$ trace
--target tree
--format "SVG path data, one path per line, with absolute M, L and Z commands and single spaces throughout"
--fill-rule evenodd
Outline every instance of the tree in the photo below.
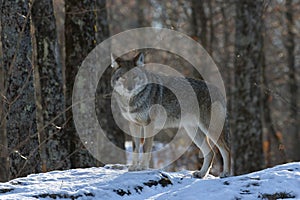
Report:
M 193 0 L 192 0 L 191 7 L 192 13 L 192 17 L 191 22 L 192 20 L 193 35 L 199 39 L 203 48 L 207 49 L 207 17 L 205 13 L 204 2 L 205 1 Z
M 33 57 L 32 61 L 34 66 L 34 83 L 36 106 L 37 109 L 36 114 L 40 154 L 42 164 L 42 171 L 44 172 L 56 169 L 70 169 L 70 161 L 68 157 L 68 141 L 64 133 L 65 120 L 64 109 L 64 103 L 62 73 L 62 68 L 59 60 L 58 49 L 58 42 L 52 0 L 39 0 L 33 2 L 32 15 L 32 31 Z
M 261 100 L 262 96 L 259 86 L 261 83 L 261 71 L 263 63 L 263 41 L 262 28 L 263 22 L 262 18 L 264 5 L 264 1 L 261 0 L 257 1 L 236 1 L 236 19 L 235 48 L 235 88 L 236 86 L 234 105 L 234 117 L 236 125 L 234 131 L 233 149 L 234 155 L 234 170 L 235 174 L 241 174 L 258 170 L 263 167 L 262 132 Z
M 149 7 L 149 3 L 151 2 L 144 0 L 139 0 L 141 1 L 136 1 L 135 4 L 135 9 L 137 10 L 136 15 L 137 13 L 137 27 L 149 27 L 150 25 L 149 19 L 147 18 L 149 18 L 147 14 L 147 8 Z
M 5 71 L 3 61 L 2 45 L 2 41 L 1 34 L 0 35 L 0 95 L 1 93 L 0 100 L 0 182 L 3 182 L 8 181 L 9 169 L 9 162 L 8 149 L 7 134 L 6 127 L 5 106 L 5 101 L 4 97 L 6 96 L 4 92 L 5 86 Z M 0 10 L 2 10 L 2 1 L 0 1 Z M 0 33 L 2 33 L 1 23 L 0 23 Z
M 30 60 L 31 54 L 30 21 L 30 12 L 31 8 L 28 0 L 22 1 L 1 1 L 1 28 L 2 50 L 2 68 L 5 72 L 4 81 L 4 90 L 2 90 L 2 101 L 3 105 L 1 122 L 2 136 L 6 128 L 8 148 L 7 152 L 10 158 L 10 172 L 8 173 L 9 179 L 30 174 L 31 173 L 39 172 L 39 156 L 37 150 L 38 142 L 36 134 L 35 111 L 36 109 L 35 104 L 33 80 L 32 67 Z
M 72 1 L 66 1 L 66 35 L 66 81 L 66 104 L 68 109 L 72 104 L 72 93 L 75 77 L 82 62 L 91 50 L 100 42 L 109 37 L 108 25 L 107 24 L 106 1 L 104 0 L 90 1 L 92 0 L 84 1 L 78 1 L 74 0 Z M 67 111 L 67 118 L 68 122 L 66 131 L 71 142 L 70 151 L 72 155 L 71 158 L 72 167 L 87 167 L 102 164 L 97 162 L 88 152 L 84 147 L 77 134 L 73 122 L 71 110 Z M 119 131 L 114 131 L 116 126 L 112 126 L 113 119 L 108 117 L 109 118 L 102 118 L 99 123 L 105 122 L 104 126 L 109 127 L 110 131 L 109 138 L 120 146 L 124 148 L 124 135 Z M 97 93 L 101 93 L 103 97 L 109 89 L 110 85 L 110 78 L 107 73 L 99 83 L 100 88 Z M 100 104 L 104 109 L 99 108 L 100 113 L 107 113 L 110 108 L 110 101 L 97 98 L 101 103 Z M 105 156 L 112 155 L 116 157 L 124 159 L 126 155 L 113 155 L 113 151 L 108 151 L 109 154 Z M 103 145 L 100 140 L 99 145 Z
M 292 0 L 286 0 L 285 7 L 286 5 L 286 11 L 285 16 L 286 14 L 287 30 L 287 34 L 286 39 L 285 46 L 287 53 L 287 65 L 289 70 L 288 73 L 289 81 L 288 79 L 288 84 L 290 95 L 290 107 L 289 105 L 291 125 L 289 129 L 288 128 L 289 133 L 291 136 L 290 138 L 292 142 L 292 148 L 294 153 L 292 153 L 291 158 L 296 161 L 297 159 L 299 162 L 300 158 L 299 154 L 300 150 L 299 141 L 300 139 L 298 131 L 299 131 L 299 126 L 298 105 L 297 107 L 298 99 L 298 88 L 296 74 L 297 74 L 296 70 L 295 55 L 295 37 L 294 28 L 295 26 L 293 16 L 294 13 L 293 8 Z
M 66 128 L 65 130 L 67 135 L 70 142 L 69 152 L 71 153 L 71 168 L 86 167 L 95 166 L 97 162 L 89 153 L 84 147 L 79 137 L 76 132 L 75 126 L 73 121 L 72 110 L 68 108 L 72 107 L 72 93 L 74 81 L 79 68 L 82 62 L 88 54 L 95 46 L 96 41 L 95 30 L 96 19 L 94 15 L 95 2 L 91 0 L 83 1 L 71 0 L 65 2 L 65 9 L 66 13 L 65 24 L 65 31 L 66 59 L 66 69 L 65 73 L 66 81 L 66 109 L 68 109 L 66 113 L 67 121 Z
M 267 167 L 271 167 L 272 165 L 272 152 L 273 154 L 272 146 L 276 146 L 276 151 L 280 151 L 275 153 L 279 153 L 281 158 L 281 163 L 287 162 L 286 161 L 286 159 L 285 150 L 280 148 L 283 144 L 283 142 L 281 138 L 277 133 L 273 123 L 272 117 L 272 113 L 270 107 L 271 102 L 272 98 L 271 93 L 270 94 L 267 77 L 266 61 L 265 56 L 263 56 L 262 67 L 262 82 L 263 88 L 262 86 L 263 92 L 262 104 L 263 118 L 263 126 L 265 127 L 266 133 L 266 138 L 264 141 L 263 145 L 265 152 L 266 163 L 265 163 Z M 274 140 L 274 145 L 272 144 L 273 142 Z
M 96 95 L 96 112 L 98 119 L 99 123 L 106 133 L 107 138 L 115 145 L 120 148 L 125 150 L 125 135 L 115 122 L 112 114 L 111 105 L 111 99 L 106 98 L 107 94 L 112 93 L 111 80 L 112 71 L 111 67 L 109 67 L 104 73 L 100 79 L 98 85 Z M 96 12 L 97 20 L 97 29 L 98 31 L 96 35 L 97 45 L 109 37 L 109 28 L 107 23 L 106 0 L 98 0 L 97 3 L 98 12 Z M 121 154 L 116 152 L 112 149 L 108 148 L 104 142 L 99 138 L 97 142 L 100 147 L 99 149 L 101 154 L 99 155 L 104 155 L 109 157 L 111 163 L 126 163 L 126 158 L 125 151 Z M 142 12 L 141 9 L 138 13 Z

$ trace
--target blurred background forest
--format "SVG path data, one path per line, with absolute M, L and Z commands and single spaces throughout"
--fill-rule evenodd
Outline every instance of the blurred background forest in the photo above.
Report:
M 102 166 L 85 148 L 78 136 L 72 118 L 72 91 L 75 77 L 82 62 L 91 50 L 100 43 L 111 36 L 129 29 L 150 26 L 167 28 L 185 33 L 203 46 L 215 61 L 223 78 L 226 90 L 232 135 L 232 150 L 234 166 L 234 174 L 242 174 L 286 162 L 300 161 L 299 101 L 300 59 L 300 0 L 174 0 L 165 1 L 151 0 L 20 0 L 12 1 L 0 0 L 0 111 L 0 181 L 5 181 L 28 174 L 81 167 Z M 110 83 L 111 73 L 108 69 L 100 80 L 96 96 L 96 103 L 99 123 L 107 131 L 107 137 L 119 147 L 124 149 L 128 138 L 115 124 L 110 111 L 110 99 L 105 96 L 111 92 Z M 195 170 L 201 166 L 201 160 L 198 156 L 198 150 L 192 145 L 182 157 L 168 167 L 168 170 L 190 169 Z M 184 65 L 180 59 L 171 59 L 154 50 L 147 50 L 146 62 L 155 62 L 172 66 L 189 76 L 194 77 L 195 73 Z M 105 149 L 105 144 L 97 140 L 101 154 L 111 157 L 112 163 L 126 163 L 126 154 L 120 155 L 109 149 Z M 163 145 L 169 141 L 176 131 L 167 130 L 157 135 L 157 144 Z M 155 155 L 152 167 L 159 167 L 169 155 Z M 220 170 L 221 157 L 217 156 L 212 172 L 217 174 Z

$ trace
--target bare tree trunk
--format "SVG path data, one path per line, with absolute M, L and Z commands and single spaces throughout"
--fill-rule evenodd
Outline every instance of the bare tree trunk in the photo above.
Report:
M 5 97 L 6 95 L 4 89 L 5 91 L 5 79 L 6 75 L 4 67 L 3 59 L 2 44 L 2 40 L 1 35 L 3 34 L 0 34 L 0 95 L 1 93 L 0 100 L 0 182 L 4 182 L 8 181 L 9 175 L 9 159 L 8 148 L 7 137 L 6 126 L 6 122 L 5 109 L 4 111 L 5 105 Z M 2 0 L 0 2 L 0 10 L 2 10 Z M 2 33 L 1 23 L 0 23 L 0 33 Z
M 209 12 L 209 16 L 210 24 L 209 23 L 210 35 L 209 46 L 208 51 L 211 56 L 213 55 L 213 44 L 215 36 L 213 35 L 215 34 L 214 31 L 214 23 L 213 25 L 214 21 L 213 18 L 214 16 L 213 11 L 212 0 L 209 0 L 208 3 Z
M 33 51 L 32 54 L 32 63 L 35 69 L 34 70 L 34 87 L 35 91 L 36 111 L 36 118 L 38 135 L 39 149 L 39 154 L 41 158 L 41 171 L 43 172 L 47 172 L 47 159 L 46 144 L 46 135 L 45 131 L 43 127 L 44 126 L 43 113 L 41 87 L 40 81 L 40 77 L 37 64 L 37 44 L 35 36 L 34 38 L 35 33 L 35 29 L 31 24 L 32 42 Z
M 194 35 L 195 36 L 199 39 L 203 48 L 207 49 L 207 17 L 204 10 L 204 1 L 198 0 L 192 0 L 191 8 L 192 10 L 192 23 Z
M 10 178 L 14 178 L 20 176 L 24 176 L 31 173 L 35 173 L 40 171 L 39 166 L 39 158 L 37 150 L 38 142 L 36 135 L 35 112 L 35 105 L 33 81 L 32 66 L 30 61 L 31 55 L 30 20 L 30 12 L 31 8 L 28 0 L 23 1 L 2 1 L 1 17 L 3 58 L 3 67 L 7 74 L 5 82 L 6 87 L 4 90 L 6 97 L 5 112 L 7 120 L 6 126 L 8 141 L 8 145 L 10 156 Z
M 256 87 L 261 84 L 261 75 L 263 56 L 263 42 L 262 29 L 263 1 L 236 1 L 236 19 L 235 52 L 235 85 L 236 89 L 235 94 L 235 104 L 234 102 L 235 111 L 234 115 L 235 122 L 233 146 L 234 150 L 234 174 L 242 174 L 258 170 L 262 168 L 264 159 L 262 145 L 262 130 L 261 101 L 262 95 L 259 87 Z
M 265 55 L 263 58 L 262 72 L 263 96 L 262 102 L 263 110 L 262 108 L 263 120 L 264 126 L 266 130 L 266 140 L 267 144 L 264 144 L 265 150 L 266 156 L 265 154 L 266 166 L 270 167 L 274 165 L 274 162 L 272 158 L 275 158 L 272 155 L 276 153 L 281 160 L 280 163 L 284 163 L 287 161 L 286 158 L 285 150 L 280 148 L 282 144 L 283 146 L 283 142 L 280 137 L 279 138 L 277 134 L 272 120 L 270 105 L 271 103 L 271 94 L 269 91 L 265 61 Z M 273 141 L 275 142 L 273 145 Z M 274 145 L 275 149 L 273 147 Z
M 36 114 L 39 140 L 40 154 L 42 162 L 42 172 L 58 169 L 66 169 L 70 168 L 70 161 L 68 158 L 68 142 L 63 131 L 65 126 L 64 103 L 63 89 L 62 74 L 62 70 L 58 53 L 58 42 L 56 28 L 56 23 L 53 10 L 52 0 L 37 0 L 39 1 L 34 1 L 32 11 L 32 20 L 33 24 L 32 29 L 32 37 L 34 51 L 33 56 L 35 90 L 37 111 Z
M 287 64 L 289 69 L 288 78 L 289 76 L 289 80 L 290 102 L 290 115 L 291 125 L 289 129 L 289 133 L 292 143 L 292 145 L 291 152 L 295 152 L 291 154 L 291 156 L 292 160 L 299 161 L 300 159 L 300 147 L 299 143 L 300 139 L 298 131 L 300 126 L 299 123 L 299 119 L 298 112 L 299 112 L 297 104 L 298 104 L 298 91 L 297 80 L 296 75 L 297 75 L 295 63 L 295 34 L 293 30 L 295 26 L 293 16 L 294 13 L 293 10 L 292 0 L 286 0 L 286 10 L 287 30 L 287 34 L 285 46 L 287 51 Z
M 224 36 L 223 41 L 224 41 L 223 45 L 224 51 L 222 61 L 222 66 L 225 70 L 226 84 L 227 97 L 226 95 L 227 101 L 227 107 L 228 113 L 232 113 L 232 87 L 233 83 L 232 78 L 232 71 L 229 66 L 230 58 L 230 52 L 229 48 L 230 44 L 229 38 L 230 34 L 228 26 L 229 26 L 228 20 L 230 19 L 228 17 L 227 19 L 227 14 L 226 10 L 227 4 L 226 2 L 223 2 L 221 6 L 221 10 L 223 22 L 223 34 Z
M 137 11 L 137 27 L 147 27 L 151 26 L 151 24 L 148 19 L 147 21 L 146 13 L 144 13 L 148 10 L 146 10 L 149 5 L 149 1 L 143 0 L 138 1 L 134 2 L 136 3 L 135 8 Z
M 66 59 L 66 70 L 65 74 L 66 80 L 66 109 L 72 105 L 72 93 L 75 77 L 82 62 L 88 54 L 95 46 L 96 39 L 95 32 L 95 17 L 94 12 L 95 6 L 95 2 L 91 0 L 84 1 L 70 0 L 65 2 L 66 17 L 65 24 L 65 31 Z M 97 162 L 83 145 L 76 131 L 75 126 L 73 121 L 72 110 L 68 110 L 66 113 L 67 120 L 66 129 L 66 134 L 68 135 L 70 143 L 70 147 L 69 151 L 71 154 L 71 168 L 85 167 L 95 166 Z
M 112 90 L 110 82 L 112 71 L 110 66 L 104 73 L 100 79 L 98 84 L 96 98 L 96 113 L 98 117 L 98 121 L 103 129 L 107 134 L 107 138 L 118 147 L 125 150 L 125 135 L 122 130 L 120 130 L 113 117 L 111 109 L 111 99 L 104 98 L 106 94 L 111 94 Z M 103 41 L 109 37 L 109 28 L 107 23 L 106 0 L 97 0 L 97 7 L 99 11 L 96 13 L 97 25 L 97 29 L 98 31 L 96 35 L 97 43 L 99 43 Z M 109 157 L 110 163 L 119 163 L 126 164 L 126 155 L 124 151 L 120 154 L 113 149 L 108 148 L 104 141 L 99 136 L 97 143 L 100 147 L 99 150 L 99 154 L 105 156 Z

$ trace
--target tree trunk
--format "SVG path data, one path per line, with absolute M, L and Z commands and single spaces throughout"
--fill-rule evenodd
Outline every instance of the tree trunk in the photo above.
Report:
M 2 45 L 2 41 L 1 34 L 0 35 L 0 95 L 1 93 L 0 100 L 0 182 L 4 182 L 8 181 L 9 176 L 9 163 L 8 146 L 7 139 L 6 124 L 5 109 L 4 111 L 5 103 L 5 97 L 6 95 L 4 89 L 5 91 L 5 81 L 6 73 L 4 67 L 3 58 Z M 2 0 L 0 2 L 0 10 L 2 10 Z M 1 22 L 0 25 L 0 34 L 1 32 L 2 34 Z
M 209 14 L 209 18 L 210 24 L 209 22 L 210 36 L 209 44 L 208 53 L 212 56 L 213 54 L 213 44 L 215 36 L 213 35 L 215 34 L 214 27 L 214 19 L 213 21 L 214 16 L 212 2 L 212 0 L 211 0 L 209 1 L 208 2 Z
M 226 2 L 222 2 L 224 3 L 221 3 L 221 10 L 223 22 L 222 21 L 223 27 L 223 46 L 224 50 L 222 58 L 222 68 L 225 69 L 225 75 L 224 73 L 226 79 L 225 83 L 228 83 L 224 86 L 226 86 L 226 90 L 227 94 L 226 93 L 227 103 L 227 109 L 228 113 L 232 113 L 232 87 L 233 83 L 232 78 L 232 71 L 229 65 L 231 56 L 230 53 L 230 34 L 229 25 L 228 20 L 229 22 L 229 17 L 227 17 L 228 12 L 226 12 L 226 10 L 228 5 Z
M 273 164 L 279 164 L 287 162 L 286 158 L 285 149 L 282 149 L 283 142 L 276 132 L 272 119 L 272 115 L 270 107 L 271 101 L 272 103 L 272 98 L 268 85 L 267 74 L 265 60 L 265 56 L 263 57 L 262 66 L 262 71 L 263 97 L 262 101 L 263 113 L 263 127 L 264 125 L 266 131 L 264 135 L 265 139 L 263 145 L 265 154 L 266 167 L 270 167 L 275 165 Z M 279 155 L 280 161 L 275 161 L 275 157 L 273 156 L 274 154 Z M 274 145 L 273 143 L 274 140 Z
M 78 168 L 96 166 L 97 161 L 88 151 L 84 146 L 81 141 L 76 131 L 75 126 L 73 121 L 72 110 L 68 108 L 72 107 L 72 93 L 74 81 L 77 73 L 81 64 L 90 51 L 95 47 L 96 43 L 95 24 L 96 26 L 95 9 L 95 1 L 90 0 L 82 1 L 73 0 L 65 1 L 65 9 L 66 13 L 65 24 L 65 29 L 66 61 L 66 69 L 65 73 L 66 81 L 66 109 L 68 109 L 66 113 L 67 120 L 66 129 L 66 133 L 68 136 L 70 143 L 70 147 L 69 151 L 71 154 L 71 168 Z
M 106 0 L 88 1 L 83 2 L 73 0 L 75 1 L 66 1 L 66 75 L 66 104 L 69 108 L 72 104 L 72 90 L 76 74 L 82 62 L 88 54 L 96 45 L 98 43 L 109 37 L 109 30 L 107 22 L 106 4 Z M 118 146 L 124 149 L 124 135 L 116 126 L 112 117 L 111 110 L 110 101 L 101 97 L 111 92 L 110 83 L 110 74 L 107 72 L 99 82 L 99 86 L 97 92 L 97 102 L 100 102 L 101 107 L 96 109 L 97 114 L 104 114 L 107 118 L 99 118 L 100 125 L 109 132 L 108 138 Z M 89 153 L 84 147 L 77 134 L 74 125 L 70 109 L 67 113 L 68 124 L 67 125 L 67 132 L 71 143 L 70 147 L 72 167 L 86 167 L 98 165 L 103 165 L 94 158 Z M 97 141 L 97 145 L 101 151 L 101 155 L 109 156 L 112 157 L 113 163 L 119 161 L 124 163 L 126 160 L 125 155 L 118 155 L 112 150 L 106 148 L 102 141 Z M 82 12 L 83 9 L 86 12 Z
M 30 21 L 30 11 L 29 0 L 25 0 L 23 1 L 3 1 L 1 9 L 1 26 L 2 30 L 1 34 L 3 58 L 3 69 L 7 72 L 5 82 L 4 94 L 6 94 L 5 99 L 6 102 L 4 108 L 6 123 L 6 128 L 8 140 L 8 146 L 10 157 L 10 173 L 9 178 L 13 178 L 27 175 L 33 173 L 40 172 L 39 165 L 39 158 L 37 150 L 38 142 L 36 134 L 35 113 L 36 108 L 35 105 L 33 81 L 32 66 L 30 62 L 31 54 Z
M 203 48 L 207 49 L 207 17 L 204 10 L 204 1 L 196 0 L 192 0 L 191 8 L 192 10 L 192 24 L 194 35 L 198 39 L 199 39 Z M 200 27 L 200 31 L 199 29 Z
M 37 124 L 39 140 L 40 155 L 42 162 L 42 171 L 44 172 L 56 169 L 70 169 L 70 161 L 68 158 L 68 142 L 63 131 L 65 124 L 64 103 L 62 74 L 62 69 L 59 58 L 58 51 L 58 42 L 56 28 L 56 23 L 53 10 L 52 0 L 37 0 L 39 1 L 34 1 L 32 11 L 32 20 L 33 24 L 32 29 L 33 53 L 34 75 L 36 102 L 37 111 L 36 112 Z
M 151 21 L 150 23 L 148 19 L 147 21 L 147 16 L 146 12 L 148 11 L 147 9 L 149 6 L 149 2 L 145 0 L 139 0 L 141 1 L 136 1 L 135 4 L 135 8 L 137 12 L 136 11 L 137 15 L 137 25 L 136 27 L 138 28 L 143 27 L 147 27 L 151 26 Z
M 236 24 L 235 47 L 235 85 L 236 89 L 235 94 L 234 115 L 235 122 L 233 146 L 234 152 L 234 174 L 242 174 L 258 170 L 262 168 L 264 159 L 262 145 L 262 129 L 261 102 L 262 95 L 259 86 L 261 83 L 261 75 L 263 56 L 263 42 L 262 29 L 263 1 L 236 1 Z
M 98 84 L 96 98 L 96 113 L 100 124 L 103 130 L 107 133 L 106 135 L 109 140 L 118 147 L 125 150 L 125 135 L 115 122 L 112 114 L 111 105 L 111 99 L 105 98 L 106 95 L 112 93 L 112 88 L 110 82 L 111 77 L 112 73 L 111 67 L 109 67 L 104 73 L 100 79 Z M 97 18 L 97 29 L 98 31 L 96 37 L 98 43 L 100 43 L 109 37 L 109 28 L 107 23 L 106 0 L 97 0 L 97 7 L 99 11 L 96 14 Z M 100 146 L 99 150 L 99 154 L 105 156 L 109 157 L 110 163 L 119 163 L 126 164 L 126 155 L 124 150 L 123 153 L 118 153 L 113 149 L 108 148 L 107 146 L 101 138 L 98 138 L 97 144 Z
M 295 34 L 293 30 L 295 26 L 293 16 L 293 9 L 292 0 L 286 0 L 286 10 L 287 30 L 287 34 L 285 46 L 287 51 L 287 65 L 289 69 L 288 73 L 289 81 L 289 91 L 291 96 L 290 97 L 290 116 L 291 124 L 289 130 L 288 128 L 289 133 L 292 143 L 290 151 L 295 152 L 290 155 L 292 160 L 296 161 L 300 161 L 300 147 L 299 143 L 300 139 L 299 134 L 298 132 L 300 127 L 299 125 L 298 106 L 297 107 L 298 99 L 298 90 L 296 74 L 297 74 L 295 63 Z

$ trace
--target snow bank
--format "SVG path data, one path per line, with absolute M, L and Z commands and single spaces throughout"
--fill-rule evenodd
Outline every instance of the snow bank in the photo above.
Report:
M 5 183 L 0 183 L 0 199 L 73 199 L 130 199 L 134 200 L 155 199 L 167 200 L 165 199 L 180 200 L 212 199 L 215 200 L 220 199 L 224 200 L 229 199 L 282 199 L 287 198 L 296 199 L 300 199 L 300 162 L 286 164 L 267 169 L 261 171 L 240 176 L 226 178 L 222 179 L 210 175 L 204 179 L 196 179 L 191 176 L 192 172 L 188 171 L 174 172 L 166 172 L 159 170 L 154 170 L 134 172 L 128 172 L 127 167 L 120 165 L 98 168 L 78 169 L 63 171 L 55 171 L 47 173 L 35 174 L 22 178 L 15 179 Z

